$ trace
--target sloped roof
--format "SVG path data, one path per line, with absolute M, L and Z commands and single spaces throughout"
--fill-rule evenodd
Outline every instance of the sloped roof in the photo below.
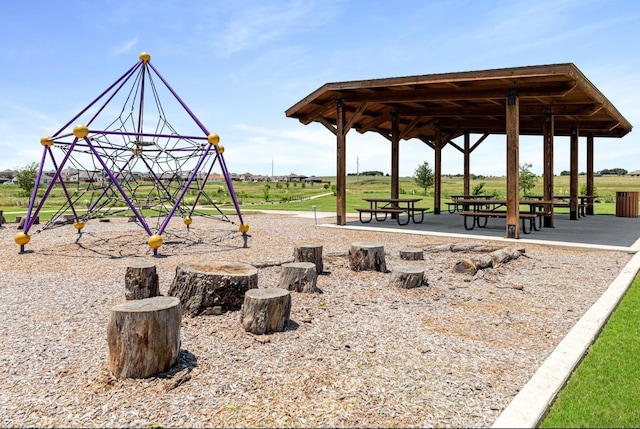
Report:
M 591 134 L 595 137 L 622 137 L 632 131 L 632 126 L 603 94 L 594 86 L 573 63 L 560 64 L 389 78 L 368 80 L 327 83 L 308 95 L 286 111 L 286 116 L 297 119 L 304 124 L 315 122 L 336 126 L 336 103 L 342 99 L 346 113 L 346 123 L 361 133 L 371 131 L 391 135 L 391 115 L 398 115 L 401 139 L 418 138 L 426 142 L 434 141 L 436 126 L 450 139 L 460 136 L 466 131 L 473 133 L 504 134 L 506 130 L 506 104 L 510 91 L 515 91 L 519 99 L 519 131 L 521 135 L 541 135 L 546 112 L 550 111 L 554 116 L 555 135 L 564 136 L 569 135 L 572 124 L 578 125 L 580 135 Z

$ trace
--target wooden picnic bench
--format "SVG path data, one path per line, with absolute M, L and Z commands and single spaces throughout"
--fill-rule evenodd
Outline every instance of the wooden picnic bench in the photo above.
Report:
M 399 225 L 407 225 L 411 220 L 415 223 L 422 223 L 424 219 L 424 214 L 430 208 L 419 207 L 415 207 L 415 203 L 423 199 L 418 198 L 366 198 L 363 200 L 369 202 L 370 208 L 358 208 L 354 209 L 359 213 L 360 222 L 365 223 L 369 223 L 375 218 L 376 221 L 385 221 L 389 214 L 396 216 Z M 406 222 L 403 222 L 401 215 L 407 213 Z M 368 218 L 363 218 L 363 213 L 369 215 Z M 418 221 L 417 214 L 421 214 Z
M 483 229 L 487 224 L 488 218 L 492 217 L 497 218 L 507 218 L 507 211 L 461 211 L 457 213 L 464 217 L 464 226 L 466 230 L 473 230 L 476 226 Z M 536 212 L 532 213 L 526 212 L 520 212 L 519 217 L 522 223 L 522 231 L 524 234 L 528 234 L 533 230 L 538 231 L 540 226 L 536 226 L 536 219 L 541 218 L 543 212 Z M 469 217 L 473 218 L 473 222 L 471 226 L 468 225 L 468 219 Z M 481 219 L 485 221 L 481 225 Z M 527 222 L 528 224 L 528 230 L 527 227 Z

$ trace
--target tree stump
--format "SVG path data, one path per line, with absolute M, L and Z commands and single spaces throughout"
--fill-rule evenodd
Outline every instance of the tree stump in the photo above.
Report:
M 405 267 L 400 267 L 393 269 L 390 278 L 390 285 L 400 288 L 408 289 L 423 286 L 428 286 L 428 284 L 424 271 L 417 268 Z
M 260 335 L 271 332 L 283 332 L 290 318 L 291 302 L 291 296 L 289 291 L 279 288 L 262 288 L 248 290 L 245 295 L 240 317 L 243 329 L 248 332 Z
M 177 360 L 180 348 L 180 333 L 181 313 L 180 302 L 177 298 L 169 297 L 154 297 L 146 299 L 131 301 L 112 307 L 107 330 L 107 337 L 109 349 L 109 367 L 115 378 L 145 378 L 166 371 L 174 365 Z
M 187 315 L 192 317 L 201 314 L 205 315 L 223 311 L 239 310 L 243 303 L 245 292 L 258 287 L 258 272 L 256 268 L 248 264 L 233 262 L 234 263 L 223 262 L 204 265 L 197 265 L 179 264 L 176 268 L 176 273 L 167 295 L 178 297 L 182 305 L 183 312 Z
M 404 260 L 422 260 L 424 259 L 423 250 L 419 248 L 411 247 L 405 247 L 407 248 L 400 249 L 400 258 Z
M 16 221 L 18 224 L 17 230 L 18 229 L 24 229 L 25 221 L 26 223 L 26 218 L 21 216 L 16 216 Z M 39 216 L 36 216 L 32 224 L 34 225 L 38 225 L 39 223 Z
M 352 243 L 349 250 L 349 265 L 352 270 L 357 271 L 374 271 L 387 272 L 383 245 L 375 243 L 361 243 Z
M 309 244 L 304 244 L 297 246 L 294 250 L 294 262 L 311 262 L 315 264 L 317 274 L 321 274 L 323 272 L 323 268 L 322 251 L 323 247 L 321 245 Z
M 125 275 L 125 297 L 127 300 L 148 298 L 160 295 L 159 290 L 159 281 L 155 264 L 141 264 L 127 267 Z
M 281 288 L 298 292 L 312 293 L 319 292 L 318 288 L 316 287 L 317 281 L 317 266 L 312 262 L 296 262 L 292 263 L 283 263 L 278 286 Z

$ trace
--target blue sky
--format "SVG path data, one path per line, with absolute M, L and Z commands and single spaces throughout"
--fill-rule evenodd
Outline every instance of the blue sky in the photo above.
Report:
M 640 2 L 634 0 L 456 0 L 446 1 L 410 0 L 398 1 L 364 0 L 146 1 L 87 0 L 3 1 L 0 22 L 0 169 L 21 167 L 41 159 L 40 137 L 53 134 L 138 61 L 139 52 L 148 51 L 155 67 L 209 131 L 220 134 L 227 168 L 234 173 L 336 175 L 335 137 L 320 124 L 304 125 L 285 116 L 284 111 L 326 82 L 573 62 L 636 128 L 640 126 Z M 376 134 L 351 131 L 347 136 L 347 171 L 390 171 L 390 142 Z M 623 139 L 595 139 L 595 169 L 613 168 L 640 169 L 640 130 L 636 129 Z M 471 169 L 474 174 L 504 175 L 504 136 L 493 136 L 480 145 L 471 157 Z M 424 160 L 433 165 L 433 151 L 420 141 L 401 141 L 400 174 L 409 177 Z M 520 138 L 520 163 L 531 163 L 536 174 L 542 171 L 542 138 Z M 462 155 L 450 146 L 443 151 L 443 174 L 462 173 Z M 556 138 L 555 173 L 569 169 L 568 140 Z M 586 170 L 584 142 L 581 138 L 580 171 Z

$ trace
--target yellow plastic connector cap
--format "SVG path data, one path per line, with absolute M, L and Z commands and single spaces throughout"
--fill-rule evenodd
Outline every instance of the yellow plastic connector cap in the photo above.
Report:
M 144 62 L 147 63 L 150 61 L 150 54 L 146 52 L 141 52 L 139 56 L 139 59 Z
M 192 218 L 191 217 L 187 217 L 183 219 L 183 223 L 188 226 L 191 225 L 192 221 Z
M 28 244 L 30 240 L 30 236 L 27 234 L 23 232 L 18 232 L 14 237 L 14 239 L 15 243 L 21 246 Z
M 80 230 L 84 228 L 85 226 L 85 222 L 80 220 L 75 222 L 74 223 L 73 225 L 75 229 Z
M 43 136 L 42 138 L 41 136 L 40 142 L 42 146 L 51 146 L 53 145 L 53 141 L 50 136 Z
M 239 232 L 244 233 L 248 232 L 249 228 L 249 225 L 246 223 L 244 223 L 239 226 Z
M 158 249 L 163 243 L 162 237 L 160 235 L 154 234 L 148 238 L 148 245 L 153 249 Z
M 212 145 L 218 145 L 220 139 L 219 135 L 215 133 L 212 133 L 207 136 L 207 138 L 208 142 Z
M 78 138 L 85 138 L 89 133 L 88 127 L 85 125 L 76 125 L 73 129 L 73 134 Z
M 222 145 L 217 145 L 218 151 L 221 154 L 223 154 L 225 150 L 224 146 Z

